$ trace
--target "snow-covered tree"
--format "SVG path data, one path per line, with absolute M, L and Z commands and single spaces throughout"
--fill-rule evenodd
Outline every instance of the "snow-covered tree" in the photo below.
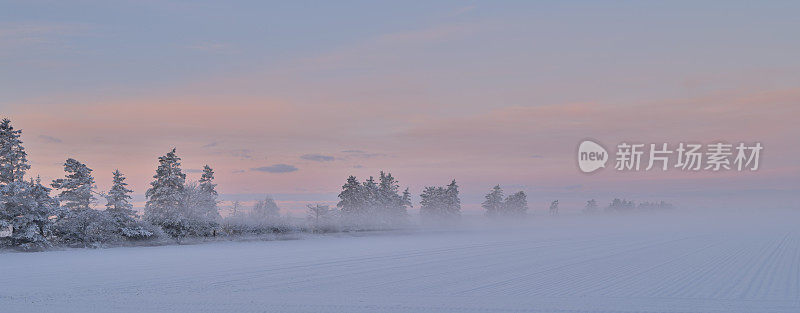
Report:
M 438 222 L 455 219 L 460 217 L 460 213 L 461 207 L 459 195 L 458 186 L 454 179 L 450 184 L 445 187 L 426 187 L 421 195 L 420 210 L 421 216 L 427 221 L 434 221 Z
M 127 188 L 128 185 L 125 181 L 126 177 L 118 169 L 112 172 L 113 177 L 112 186 L 106 196 L 107 203 L 106 206 L 106 211 L 116 218 L 120 219 L 127 218 L 132 219 L 136 217 L 136 212 L 132 209 L 133 205 L 130 203 L 132 190 Z
M 203 173 L 199 182 L 199 191 L 200 191 L 197 203 L 197 207 L 199 210 L 198 214 L 206 219 L 210 221 L 218 221 L 220 218 L 220 214 L 218 208 L 218 200 L 217 202 L 218 193 L 216 190 L 216 185 L 214 182 L 214 171 L 209 165 L 205 165 L 203 169 Z
M 493 187 L 491 192 L 485 196 L 485 200 L 482 204 L 482 206 L 486 211 L 486 216 L 495 216 L 502 215 L 503 211 L 503 205 L 504 195 L 503 191 L 499 185 Z
M 34 181 L 14 181 L 0 185 L 0 228 L 5 229 L 10 226 L 12 229 L 11 236 L 6 238 L 0 238 L 0 243 L 25 250 L 38 250 L 52 246 L 49 238 L 52 233 L 52 216 L 58 215 L 58 202 L 49 196 L 50 189 L 42 185 L 38 178 Z
M 84 164 L 70 157 L 64 164 L 64 169 L 67 177 L 54 180 L 51 186 L 56 189 L 61 191 L 56 199 L 62 202 L 62 206 L 69 211 L 61 215 L 56 222 L 54 231 L 62 242 L 72 246 L 95 247 L 105 243 L 120 239 L 115 221 L 109 212 L 94 210 L 89 206 L 96 200 L 93 194 L 95 187 L 91 169 Z
M 275 201 L 271 197 L 267 196 L 264 200 L 257 201 L 251 211 L 250 217 L 254 222 L 262 224 L 275 224 L 280 218 L 280 209 L 277 205 Z
M 118 169 L 113 172 L 113 179 L 112 186 L 108 193 L 105 195 L 107 202 L 105 211 L 114 223 L 116 228 L 115 232 L 119 235 L 128 239 L 145 239 L 154 235 L 152 231 L 136 219 L 137 215 L 130 201 L 132 198 L 130 195 L 133 191 L 127 188 L 128 184 L 125 181 L 126 178 Z
M 505 199 L 503 209 L 504 207 L 504 214 L 511 216 L 520 216 L 525 215 L 528 209 L 527 196 L 523 191 L 520 191 L 511 195 L 510 195 Z
M 0 123 L 0 185 L 8 184 L 15 181 L 22 181 L 26 171 L 31 168 L 27 161 L 27 155 L 21 141 L 21 137 L 22 131 L 14 129 L 9 119 L 5 118 Z
M 312 205 L 307 205 L 308 211 L 307 219 L 311 224 L 313 232 L 322 232 L 333 229 L 333 220 L 336 213 L 335 209 L 330 208 L 330 206 L 321 204 L 316 204 Z
M 386 173 L 381 170 L 379 177 L 379 182 L 376 197 L 378 215 L 383 218 L 383 223 L 389 225 L 400 225 L 406 222 L 408 214 L 406 208 L 411 206 L 410 195 L 407 188 L 402 194 L 399 193 L 400 187 L 398 181 L 393 177 L 391 173 Z
M 341 210 L 344 216 L 350 217 L 359 215 L 363 213 L 366 202 L 362 189 L 363 188 L 355 176 L 349 176 L 346 182 L 342 187 L 342 191 L 338 196 L 340 200 L 337 205 Z
M 363 182 L 361 191 L 362 193 L 362 199 L 364 199 L 365 205 L 362 209 L 364 216 L 370 219 L 369 223 L 375 223 L 374 219 L 375 219 L 378 212 L 378 208 L 381 206 L 380 200 L 379 189 L 378 185 L 373 176 L 371 176 Z
M 106 243 L 118 241 L 122 239 L 119 234 L 117 226 L 111 215 L 104 211 L 96 210 L 89 208 L 84 209 L 76 209 L 68 210 L 61 216 L 58 219 L 54 226 L 54 232 L 61 242 L 69 246 L 78 247 L 99 247 Z
M 7 245 L 26 250 L 35 250 L 45 248 L 51 245 L 49 238 L 51 234 L 52 219 L 50 217 L 58 214 L 59 208 L 57 202 L 50 197 L 50 189 L 42 185 L 40 179 L 25 181 L 23 176 L 30 167 L 27 162 L 27 155 L 22 144 L 21 136 L 22 132 L 13 128 L 9 119 L 3 119 L 0 123 L 0 230 L 11 230 L 9 237 L 0 238 L 0 245 Z
M 337 205 L 341 210 L 341 214 L 344 221 L 351 226 L 384 227 L 393 227 L 405 224 L 408 217 L 407 208 L 412 206 L 411 201 L 411 195 L 407 188 L 401 194 L 398 182 L 390 173 L 381 171 L 377 182 L 372 176 L 360 184 L 355 176 L 350 176 L 342 187 L 342 191 L 339 195 L 340 200 Z
M 58 200 L 62 202 L 63 207 L 72 210 L 78 210 L 89 209 L 91 204 L 96 200 L 93 194 L 95 186 L 94 178 L 92 176 L 92 170 L 82 163 L 72 158 L 68 158 L 64 164 L 64 169 L 67 174 L 65 178 L 60 178 L 53 181 L 51 185 L 54 189 L 61 191 L 57 197 Z
M 187 217 L 185 185 L 186 175 L 182 172 L 180 160 L 174 148 L 164 156 L 159 157 L 159 165 L 153 178 L 155 179 L 146 193 L 147 200 L 145 206 L 145 220 L 164 229 L 166 233 L 174 237 L 180 238 L 189 234 L 191 230 L 191 224 Z
M 185 197 L 184 204 L 186 207 L 184 211 L 184 221 L 191 228 L 187 231 L 192 235 L 203 236 L 215 236 L 221 217 L 219 213 L 218 206 L 216 186 L 213 181 L 214 179 L 214 171 L 207 165 L 205 164 L 201 178 L 198 182 L 193 182 L 186 185 L 184 189 Z

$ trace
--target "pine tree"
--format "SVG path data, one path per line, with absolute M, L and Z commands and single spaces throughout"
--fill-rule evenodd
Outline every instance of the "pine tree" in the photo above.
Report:
M 343 215 L 348 216 L 354 216 L 358 215 L 362 212 L 365 205 L 365 200 L 363 197 L 362 186 L 358 181 L 355 176 L 349 176 L 346 182 L 342 187 L 342 191 L 338 196 L 340 200 L 337 205 L 341 210 Z
M 3 119 L 0 123 L 0 230 L 11 230 L 9 237 L 0 238 L 0 243 L 26 250 L 36 250 L 48 247 L 52 244 L 47 240 L 51 232 L 52 221 L 50 217 L 58 213 L 58 203 L 49 196 L 50 189 L 42 185 L 40 179 L 25 181 L 24 177 L 25 173 L 30 167 L 27 162 L 27 155 L 20 139 L 22 132 L 13 128 L 9 119 Z
M 406 207 L 411 206 L 410 193 L 407 188 L 402 195 L 398 193 L 400 188 L 398 181 L 393 177 L 391 173 L 385 173 L 381 170 L 379 177 L 379 183 L 376 195 L 377 208 L 379 216 L 384 217 L 383 223 L 389 225 L 400 225 L 405 223 L 408 215 Z
M 180 167 L 180 159 L 176 154 L 176 149 L 173 149 L 164 156 L 159 157 L 159 165 L 150 188 L 146 192 L 147 201 L 145 205 L 145 219 L 152 224 L 160 226 L 170 235 L 178 238 L 186 236 L 190 231 L 190 226 L 187 220 L 186 204 L 185 183 L 186 176 L 182 171 Z
M 595 213 L 597 212 L 599 207 L 595 199 L 588 200 L 583 212 L 588 213 Z
M 37 177 L 37 181 L 13 181 L 9 183 L 0 185 L 0 227 L 4 228 L 11 227 L 12 231 L 11 236 L 7 238 L 0 238 L 8 245 L 25 250 L 39 250 L 52 246 L 48 239 L 51 234 L 52 221 L 51 216 L 58 214 L 58 202 L 49 196 L 50 189 L 42 185 Z
M 503 211 L 503 201 L 504 195 L 502 190 L 499 185 L 496 185 L 489 194 L 488 193 L 485 197 L 486 200 L 482 203 L 482 207 L 486 210 L 486 216 L 495 216 L 502 215 Z
M 22 181 L 25 173 L 30 167 L 27 162 L 27 155 L 20 139 L 22 131 L 14 129 L 9 119 L 5 118 L 0 122 L 0 185 L 4 184 L 8 184 L 15 181 Z
M 93 193 L 95 187 L 91 169 L 84 164 L 74 159 L 68 158 L 64 164 L 64 169 L 67 174 L 65 178 L 55 179 L 51 185 L 55 189 L 62 191 L 56 198 L 60 201 L 65 202 L 63 206 L 70 210 L 82 210 L 89 209 L 91 204 L 96 200 Z
M 446 193 L 446 215 L 452 217 L 460 217 L 461 211 L 461 202 L 460 202 L 458 186 L 454 179 L 450 184 L 446 186 L 445 195 Z
M 113 222 L 115 226 L 115 231 L 118 235 L 128 239 L 144 239 L 153 236 L 153 232 L 136 220 L 137 215 L 130 201 L 132 198 L 129 194 L 134 192 L 126 187 L 129 185 L 125 182 L 126 177 L 117 169 L 113 173 L 113 180 L 111 188 L 106 196 L 107 203 L 105 211 Z
M 374 219 L 376 214 L 375 214 L 377 210 L 380 205 L 380 198 L 378 184 L 375 182 L 374 177 L 370 176 L 369 178 L 362 183 L 362 197 L 364 200 L 365 204 L 362 208 L 362 215 L 371 219 Z M 374 223 L 374 221 L 370 221 L 370 223 Z
M 528 209 L 527 196 L 522 190 L 507 197 L 504 202 L 504 214 L 511 216 L 521 216 L 525 215 Z
M 425 221 L 443 222 L 444 221 L 457 219 L 460 215 L 461 206 L 459 196 L 458 185 L 454 179 L 451 183 L 444 187 L 426 187 L 421 195 L 420 212 Z
M 112 172 L 113 177 L 112 186 L 106 197 L 107 202 L 106 207 L 106 211 L 110 213 L 114 218 L 121 221 L 136 218 L 136 211 L 132 209 L 133 205 L 128 201 L 133 198 L 129 194 L 133 192 L 132 190 L 127 188 L 128 185 L 125 181 L 126 178 L 118 169 Z
M 96 200 L 93 194 L 95 187 L 91 169 L 84 164 L 70 157 L 64 164 L 64 169 L 67 174 L 65 178 L 60 178 L 53 181 L 51 185 L 54 189 L 62 190 L 56 198 L 67 210 L 56 222 L 54 231 L 63 243 L 73 246 L 96 247 L 108 242 L 120 239 L 118 235 L 116 223 L 109 212 L 95 210 L 90 207 Z
M 216 222 L 221 218 L 218 207 L 218 200 L 217 202 L 218 193 L 216 190 L 216 185 L 214 182 L 214 170 L 206 164 L 203 169 L 203 173 L 199 182 L 199 197 L 197 205 L 198 213 L 200 216 L 208 221 Z

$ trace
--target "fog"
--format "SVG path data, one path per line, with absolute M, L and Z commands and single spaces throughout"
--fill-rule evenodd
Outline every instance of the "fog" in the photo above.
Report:
M 479 311 L 552 312 L 556 310 L 588 312 L 798 312 L 800 289 L 800 232 L 796 229 L 800 213 L 795 210 L 754 210 L 741 208 L 717 211 L 682 209 L 652 212 L 569 214 L 493 220 L 479 215 L 466 215 L 457 223 L 441 226 L 412 224 L 396 230 L 312 233 L 193 244 L 99 249 L 65 249 L 35 253 L 0 252 L 3 274 L 0 279 L 0 297 L 5 311 L 45 311 L 78 312 L 110 310 L 124 312 L 159 311 L 187 312 L 255 311 L 264 312 L 447 312 Z

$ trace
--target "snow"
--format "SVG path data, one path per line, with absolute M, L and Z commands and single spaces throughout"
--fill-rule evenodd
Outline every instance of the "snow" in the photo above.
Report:
M 80 249 L 34 253 L 0 253 L 0 312 L 48 311 L 69 312 L 109 311 L 212 312 L 244 311 L 249 312 L 761 312 L 800 312 L 800 214 L 788 212 L 759 213 L 732 213 L 724 215 L 671 214 L 534 217 L 523 223 L 483 226 L 483 218 L 465 219 L 471 226 L 441 230 L 413 230 L 308 236 L 302 240 L 227 242 L 174 246 Z

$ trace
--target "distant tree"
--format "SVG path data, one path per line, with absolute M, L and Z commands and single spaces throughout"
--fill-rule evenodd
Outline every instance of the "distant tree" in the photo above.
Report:
M 599 207 L 595 199 L 588 200 L 583 212 L 588 213 L 596 213 L 599 209 Z
M 549 214 L 552 215 L 558 215 L 559 213 L 559 202 L 557 199 L 550 204 L 549 210 Z
M 611 203 L 607 206 L 606 211 L 618 212 L 627 211 L 633 210 L 635 207 L 635 205 L 633 201 L 629 201 L 624 199 L 614 198 Z
M 371 223 L 375 223 L 376 214 L 380 205 L 379 190 L 377 182 L 375 182 L 374 177 L 370 176 L 369 178 L 362 183 L 362 187 L 361 191 L 363 192 L 362 197 L 365 201 L 365 205 L 362 209 L 363 211 L 362 213 L 364 218 L 369 218 Z
M 458 186 L 454 179 L 450 184 L 444 187 L 425 187 L 421 195 L 420 210 L 421 217 L 425 220 L 438 222 L 452 220 L 459 218 L 461 209 Z
M 341 210 L 343 215 L 348 216 L 353 216 L 362 214 L 363 211 L 366 204 L 362 190 L 362 187 L 355 176 L 349 176 L 346 182 L 342 187 L 342 191 L 338 196 L 340 200 L 337 205 Z
M 307 218 L 312 225 L 314 232 L 321 232 L 331 228 L 333 226 L 332 221 L 335 214 L 335 210 L 329 207 L 331 206 L 320 204 L 307 205 L 308 211 Z
M 159 226 L 168 234 L 174 237 L 179 238 L 188 235 L 191 231 L 191 221 L 187 220 L 187 215 L 185 185 L 186 176 L 182 171 L 180 165 L 180 158 L 176 155 L 176 151 L 174 148 L 164 156 L 159 157 L 159 165 L 150 188 L 146 192 L 147 201 L 145 205 L 145 220 L 155 225 Z
M 264 200 L 257 201 L 251 211 L 251 219 L 256 222 L 263 224 L 275 224 L 280 218 L 280 209 L 276 203 L 271 197 L 267 196 Z
M 493 187 L 491 192 L 485 196 L 485 200 L 482 204 L 482 206 L 486 211 L 486 215 L 491 217 L 496 216 L 502 215 L 503 211 L 503 206 L 504 194 L 502 190 L 499 185 Z
M 518 192 L 508 196 L 505 200 L 503 206 L 504 214 L 511 216 L 522 216 L 526 214 L 528 209 L 527 196 L 522 190 Z
M 209 165 L 205 165 L 203 169 L 203 173 L 199 181 L 199 192 L 197 202 L 197 215 L 198 215 L 207 220 L 212 222 L 217 221 L 221 218 L 218 208 L 218 203 L 217 199 L 218 195 L 214 181 L 214 171 Z
M 91 169 L 84 164 L 74 159 L 68 158 L 64 164 L 64 169 L 67 174 L 65 178 L 55 179 L 51 185 L 54 189 L 62 191 L 56 198 L 65 204 L 62 205 L 69 210 L 83 210 L 90 209 L 90 205 L 96 200 L 93 194 L 95 187 Z
M 447 216 L 456 217 L 461 217 L 461 202 L 460 200 L 458 186 L 455 179 L 450 182 L 451 183 L 446 186 L 445 191 L 445 212 Z
M 638 207 L 639 210 L 665 210 L 672 209 L 673 205 L 664 201 L 659 201 L 661 202 L 644 202 L 639 204 Z
M 239 201 L 237 200 L 233 202 L 231 208 L 232 212 L 231 215 L 234 216 L 238 216 L 241 214 L 240 209 L 241 209 L 241 205 Z
M 393 177 L 391 173 L 386 173 L 382 171 L 380 172 L 378 189 L 376 195 L 377 208 L 378 212 L 383 218 L 383 223 L 389 225 L 399 225 L 405 223 L 408 215 L 406 207 L 411 207 L 410 194 L 407 188 L 401 195 L 399 192 L 400 187 L 398 181 Z

